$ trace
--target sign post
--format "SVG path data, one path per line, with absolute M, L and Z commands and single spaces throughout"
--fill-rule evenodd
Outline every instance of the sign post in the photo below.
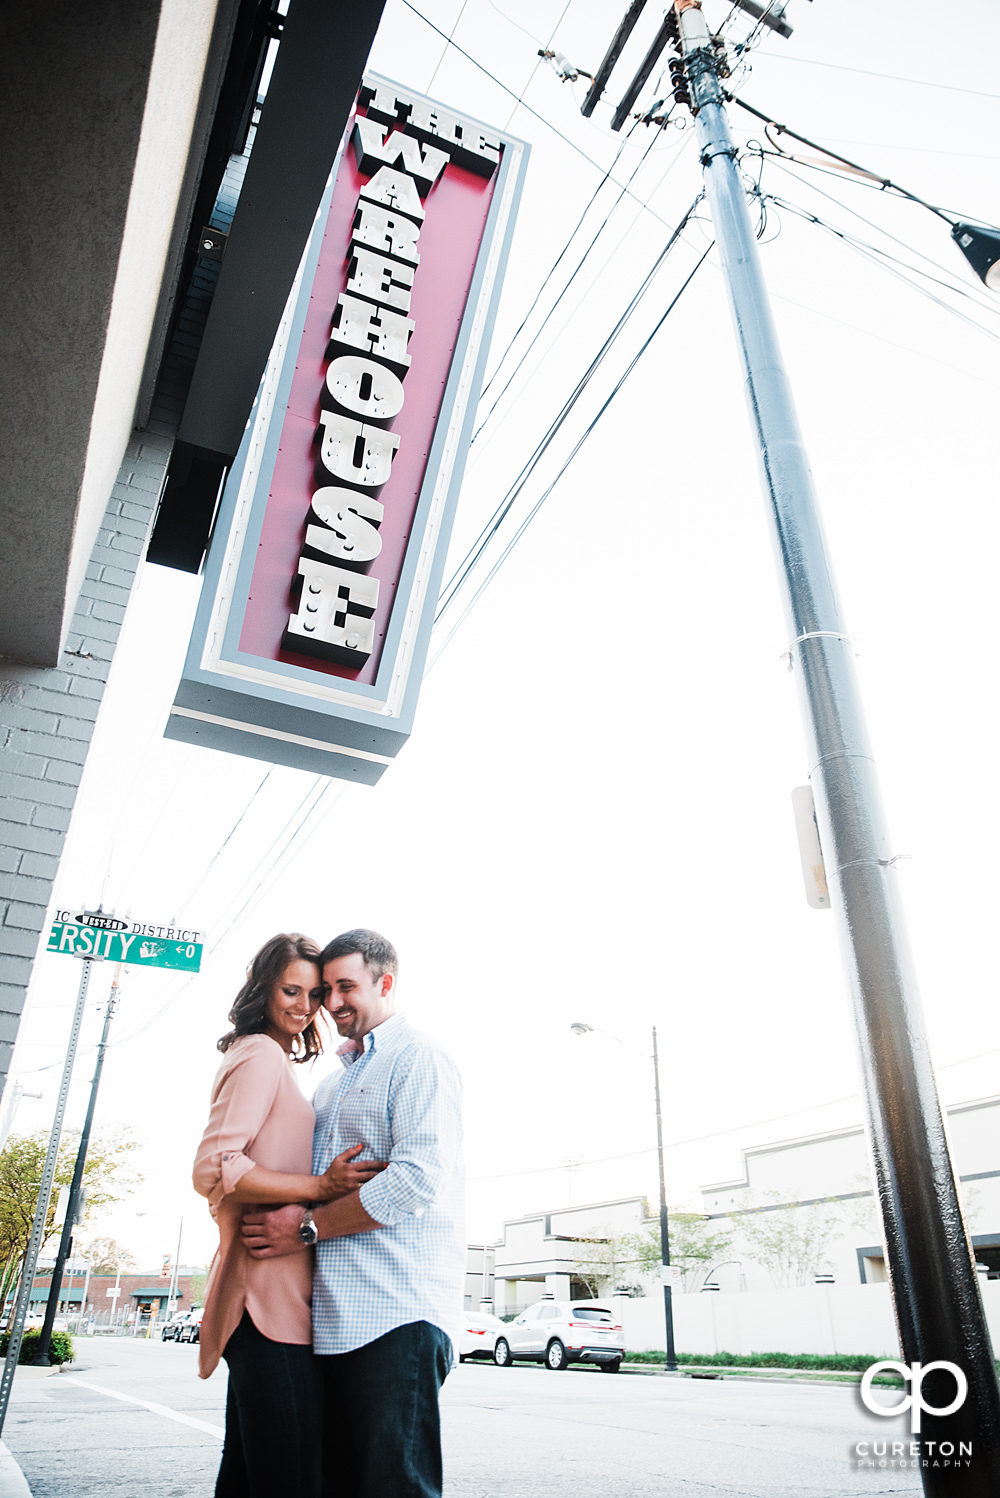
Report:
M 74 1064 L 93 959 L 88 957 L 84 962 L 60 1087 L 36 1209 L 23 1266 L 21 1284 L 0 1385 L 0 1435 L 2 1433 L 15 1371 L 18 1362 L 39 1252 L 43 1238 L 61 1138 L 69 1087 Z

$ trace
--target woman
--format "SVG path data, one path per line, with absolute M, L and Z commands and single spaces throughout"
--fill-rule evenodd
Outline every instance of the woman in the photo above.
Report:
M 228 1017 L 233 1028 L 217 1042 L 225 1057 L 213 1084 L 209 1122 L 196 1157 L 193 1176 L 195 1188 L 208 1199 L 220 1231 L 220 1245 L 209 1273 L 200 1336 L 199 1374 L 206 1379 L 224 1356 L 229 1368 L 225 1442 L 215 1498 L 269 1498 L 285 1490 L 301 1498 L 319 1498 L 321 1393 L 311 1351 L 312 1250 L 274 1259 L 254 1260 L 241 1243 L 240 1224 L 244 1207 L 324 1202 L 356 1189 L 382 1166 L 377 1162 L 352 1163 L 361 1146 L 343 1153 L 321 1177 L 311 1174 L 314 1111 L 296 1085 L 290 1062 L 309 1062 L 323 1050 L 315 1021 L 324 996 L 318 946 L 305 936 L 284 934 L 273 937 L 256 955 Z

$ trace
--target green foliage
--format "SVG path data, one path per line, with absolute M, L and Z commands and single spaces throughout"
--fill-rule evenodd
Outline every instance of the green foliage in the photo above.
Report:
M 593 1296 L 606 1294 L 621 1282 L 657 1273 L 662 1262 L 659 1221 L 634 1232 L 616 1234 L 609 1228 L 596 1228 L 594 1239 L 578 1245 L 573 1273 L 586 1282 Z M 670 1262 L 680 1268 L 684 1277 L 684 1290 L 694 1289 L 700 1278 L 711 1265 L 726 1258 L 733 1241 L 732 1231 L 709 1231 L 703 1214 L 674 1209 L 669 1209 Z
M 881 1360 L 877 1355 L 837 1355 L 791 1354 L 772 1352 L 741 1355 L 727 1352 L 712 1354 L 677 1353 L 676 1360 L 679 1365 L 688 1366 L 794 1369 L 820 1371 L 831 1371 L 863 1373 L 870 1365 Z M 666 1352 L 654 1351 L 626 1353 L 626 1361 L 662 1365 L 666 1360 Z
M 190 1303 L 192 1307 L 203 1305 L 208 1272 L 206 1268 L 197 1274 L 192 1275 L 189 1283 Z
M 119 1266 L 123 1274 L 134 1273 L 137 1269 L 137 1263 L 133 1255 L 118 1244 L 116 1240 L 106 1237 L 97 1237 L 80 1246 L 80 1253 L 83 1258 L 89 1261 L 92 1275 L 110 1275 L 118 1273 Z
M 44 1130 L 28 1135 L 11 1135 L 0 1157 L 0 1265 L 16 1263 L 24 1255 L 29 1239 L 48 1146 L 48 1135 Z M 96 1131 L 91 1139 L 84 1176 L 87 1195 L 84 1219 L 131 1194 L 141 1179 L 132 1158 L 140 1143 L 126 1128 L 106 1132 Z M 56 1185 L 69 1185 L 72 1179 L 79 1139 L 79 1131 L 66 1131 L 59 1151 L 55 1180 Z M 53 1190 L 43 1243 L 53 1237 L 57 1194 Z
M 765 1268 L 776 1286 L 783 1288 L 808 1284 L 816 1273 L 829 1269 L 828 1244 L 843 1235 L 845 1223 L 842 1211 L 831 1201 L 822 1201 L 805 1206 L 783 1200 L 776 1190 L 764 1193 L 753 1205 L 766 1206 L 768 1210 L 742 1211 L 734 1214 L 733 1222 L 741 1246 L 749 1257 Z
M 50 1362 L 54 1365 L 72 1362 L 76 1359 L 71 1336 L 66 1332 L 54 1331 L 51 1335 L 49 1354 Z M 41 1334 L 41 1328 L 34 1328 L 24 1333 L 18 1359 L 18 1365 L 31 1364 L 37 1352 Z M 6 1357 L 10 1338 L 9 1332 L 5 1331 L 0 1334 L 0 1358 Z

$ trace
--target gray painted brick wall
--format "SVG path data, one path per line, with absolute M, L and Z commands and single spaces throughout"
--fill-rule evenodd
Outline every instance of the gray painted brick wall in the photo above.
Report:
M 152 420 L 149 431 L 133 434 L 111 495 L 58 668 L 22 666 L 0 659 L 0 1088 L 5 1084 L 34 957 L 39 948 L 60 856 L 119 632 L 158 502 L 172 445 L 169 422 Z

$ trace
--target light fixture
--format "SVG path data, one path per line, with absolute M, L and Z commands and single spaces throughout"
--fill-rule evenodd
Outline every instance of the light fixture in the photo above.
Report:
M 989 289 L 1000 292 L 1000 231 L 958 223 L 952 225 L 952 236 L 977 275 Z
M 589 1032 L 593 1032 L 594 1027 L 583 1022 L 574 1022 L 570 1024 L 570 1028 L 573 1034 L 579 1037 Z

